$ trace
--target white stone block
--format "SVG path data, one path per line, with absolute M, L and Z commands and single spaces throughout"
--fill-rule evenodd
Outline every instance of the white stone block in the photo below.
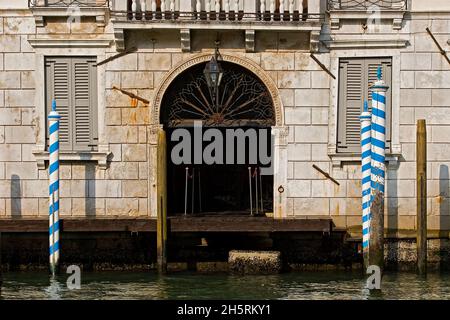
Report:
M 36 138 L 34 128 L 33 126 L 6 126 L 5 129 L 5 142 L 8 143 L 34 143 L 36 142 Z
M 446 143 L 450 143 L 450 126 L 433 126 L 432 129 L 432 142 Z M 450 123 L 450 115 L 449 117 L 449 125 Z M 450 159 L 450 154 L 449 156 L 449 161 Z
M 263 69 L 268 70 L 278 70 L 276 71 L 283 70 L 283 71 L 290 70 L 294 70 L 295 62 L 294 53 L 279 53 L 265 52 L 261 54 L 261 65 Z
M 297 197 L 310 197 L 311 195 L 311 181 L 305 180 L 288 180 L 287 187 L 287 196 L 296 198 Z
M 19 178 L 24 180 L 29 179 L 38 179 L 38 169 L 35 163 L 27 162 L 9 162 L 7 163 L 6 164 L 6 176 L 10 178 L 14 175 L 18 176 Z
M 130 54 L 120 57 L 114 60 L 107 63 L 106 66 L 106 70 L 113 71 L 138 70 L 137 69 L 137 62 L 138 58 L 137 53 L 130 53 Z M 117 53 L 111 53 L 108 57 L 113 55 Z
M 313 126 L 314 125 L 328 125 L 329 121 L 328 120 L 328 107 L 322 107 L 318 108 L 312 108 L 312 112 L 311 117 Z
M 295 106 L 329 106 L 329 89 L 295 89 Z
M 0 144 L 0 161 L 20 161 L 21 159 L 21 146 L 18 144 Z
M 35 70 L 35 54 L 33 53 L 5 53 L 4 56 L 4 69 L 7 70 L 13 71 L 20 70 Z
M 402 90 L 403 89 L 411 89 L 415 88 L 415 72 L 413 71 L 401 71 L 400 76 L 400 81 Z
M 134 144 L 130 145 L 122 145 L 123 154 L 123 161 L 146 161 L 147 159 L 147 145 L 143 144 Z
M 279 93 L 284 107 L 288 107 L 293 106 L 295 105 L 294 100 L 294 98 L 295 90 L 291 89 L 279 89 Z
M 47 197 L 48 195 L 48 181 L 44 180 L 23 180 L 22 182 L 22 186 L 23 190 L 22 191 L 23 197 L 28 197 L 32 198 L 41 197 Z M 20 173 L 19 176 L 20 178 Z
M 8 90 L 6 91 L 5 92 L 5 106 L 12 107 L 34 107 L 35 90 Z M 20 86 L 20 82 L 19 80 L 19 84 Z M 20 72 L 19 75 L 20 77 Z
M 311 157 L 313 161 L 329 161 L 330 159 L 328 155 L 328 149 L 327 144 L 312 144 L 311 149 L 312 154 Z
M 16 89 L 20 88 L 20 72 L 2 71 L 0 73 L 0 89 Z M 8 91 L 5 92 L 8 93 Z M 7 95 L 6 93 L 5 96 Z
M 401 106 L 431 106 L 431 89 L 402 89 L 400 92 L 400 102 Z
M 0 125 L 20 125 L 21 123 L 21 109 L 17 108 L 1 108 L 0 111 Z
M 89 180 L 89 197 L 113 198 L 121 197 L 121 192 L 122 186 L 120 180 Z
M 35 32 L 35 25 L 34 18 L 24 17 L 5 17 L 4 20 L 4 33 L 7 34 L 34 34 Z
M 315 164 L 316 165 L 324 171 L 328 173 L 330 172 L 330 169 L 329 162 L 295 162 L 293 163 L 294 167 L 294 179 L 309 179 L 314 180 L 321 179 L 325 179 L 324 175 L 322 174 L 311 165 Z
M 171 54 L 167 53 L 140 53 L 138 57 L 138 64 L 139 70 L 161 71 L 170 70 L 171 66 Z
M 118 199 L 106 199 L 106 214 L 109 215 L 118 215 L 125 216 L 136 215 L 139 211 L 139 203 L 138 199 L 134 198 L 120 198 Z
M 129 197 L 147 197 L 148 195 L 147 190 L 148 182 L 145 180 L 126 180 L 122 182 L 122 196 L 126 198 Z
M 311 145 L 309 144 L 303 144 L 290 143 L 287 147 L 288 159 L 292 161 L 300 161 L 311 160 Z
M 106 177 L 108 179 L 138 179 L 138 163 L 136 162 L 112 162 L 107 170 Z
M 401 53 L 401 70 L 432 70 L 431 57 L 431 53 Z M 427 35 L 427 39 L 423 39 L 423 41 L 429 42 L 433 44 L 431 38 Z M 434 50 L 429 50 L 432 51 Z
M 328 180 L 312 180 L 311 183 L 312 197 L 318 197 L 316 198 L 325 197 L 346 197 L 346 184 L 342 183 L 339 186 L 327 179 Z
M 329 199 L 321 198 L 294 198 L 294 216 L 299 216 L 299 217 L 303 216 L 318 215 L 328 216 L 330 212 Z
M 313 88 L 329 88 L 330 86 L 330 76 L 324 71 L 313 71 L 315 72 L 311 72 L 312 89 Z
M 285 124 L 289 125 L 304 124 L 311 124 L 311 109 L 306 107 L 286 107 L 284 108 L 285 112 Z
M 4 52 L 19 52 L 21 51 L 20 47 L 21 45 L 20 40 L 20 36 L 14 35 L 0 35 L 0 47 L 3 53 Z
M 122 72 L 121 75 L 121 80 L 122 88 L 153 88 L 153 73 L 151 72 Z
M 328 126 L 295 126 L 295 142 L 306 143 L 326 143 L 328 140 Z
M 302 72 L 303 71 L 284 71 L 282 72 L 278 72 L 278 87 L 281 88 L 310 88 L 311 86 L 311 73 L 306 71 Z

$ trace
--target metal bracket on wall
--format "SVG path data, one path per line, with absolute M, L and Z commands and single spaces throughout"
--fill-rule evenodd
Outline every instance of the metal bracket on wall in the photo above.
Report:
M 117 90 L 133 99 L 139 100 L 139 101 L 143 102 L 146 106 L 150 103 L 149 100 L 146 99 L 138 96 L 133 93 L 122 89 L 115 86 L 113 86 L 112 89 Z
M 332 181 L 334 183 L 339 186 L 340 184 L 339 182 L 332 177 L 326 172 L 319 168 L 317 165 L 314 164 L 311 166 L 322 174 L 328 179 Z
M 322 69 L 334 79 L 336 80 L 336 78 L 332 72 L 316 57 L 312 52 L 310 55 L 310 56 Z
M 426 30 L 427 32 L 433 40 L 436 45 L 438 48 L 441 54 L 442 54 L 449 64 L 450 64 L 450 59 L 447 54 L 446 52 L 439 43 L 429 28 L 427 26 Z
M 124 51 L 124 52 L 119 53 L 108 58 L 96 64 L 95 66 L 99 66 L 107 63 L 121 57 L 126 55 L 137 51 L 137 48 L 135 47 L 133 47 L 129 49 Z

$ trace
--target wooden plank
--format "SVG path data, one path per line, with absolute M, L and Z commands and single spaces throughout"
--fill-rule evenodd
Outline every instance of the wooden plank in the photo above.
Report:
M 172 217 L 170 220 L 171 232 L 331 232 L 331 219 L 288 219 L 280 220 L 263 217 L 196 217 L 178 218 Z
M 83 219 L 63 218 L 61 221 L 61 228 L 62 232 L 133 232 L 156 231 L 156 220 L 147 218 L 133 219 L 126 219 L 122 218 L 118 219 Z M 10 233 L 11 232 L 48 232 L 48 219 L 13 219 L 9 220 L 5 219 L 0 219 L 0 232 Z
M 280 220 L 264 217 L 244 217 L 240 216 L 226 217 L 191 217 L 169 217 L 170 223 L 168 224 L 171 232 L 328 232 L 332 232 L 332 223 L 331 219 L 322 218 L 318 219 L 286 219 Z M 157 225 L 156 219 L 148 218 L 116 218 L 84 219 L 64 218 L 61 220 L 63 232 L 156 232 Z M 40 218 L 38 219 L 0 219 L 0 232 L 10 233 L 13 232 L 48 232 L 48 220 Z

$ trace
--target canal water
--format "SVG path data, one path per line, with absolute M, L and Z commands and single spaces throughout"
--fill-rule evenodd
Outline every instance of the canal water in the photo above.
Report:
M 69 290 L 66 285 L 67 275 L 61 275 L 55 280 L 50 280 L 47 273 L 24 272 L 20 273 L 11 272 L 3 274 L 3 283 L 0 299 L 147 299 L 307 299 L 435 299 L 450 299 L 450 274 L 430 274 L 423 278 L 413 273 L 385 273 L 382 284 L 382 294 L 371 296 L 365 286 L 365 281 L 361 272 L 312 272 L 290 273 L 267 276 L 235 276 L 224 274 L 205 274 L 179 273 L 166 276 L 159 276 L 153 273 L 106 272 L 96 273 L 83 273 L 81 279 L 81 289 L 75 290 Z

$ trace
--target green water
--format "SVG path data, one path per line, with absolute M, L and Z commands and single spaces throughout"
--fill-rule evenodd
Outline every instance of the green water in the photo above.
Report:
M 412 273 L 387 273 L 383 278 L 381 295 L 371 296 L 365 286 L 365 280 L 360 272 L 353 273 L 347 272 L 313 272 L 291 273 L 268 276 L 233 276 L 225 274 L 203 274 L 181 273 L 161 277 L 153 273 L 106 272 L 92 273 L 83 273 L 81 279 L 81 290 L 69 290 L 66 285 L 67 275 L 61 275 L 55 280 L 50 281 L 48 274 L 30 272 L 16 273 L 10 272 L 3 275 L 4 280 L 0 299 L 186 299 L 450 299 L 450 274 L 430 274 L 424 278 Z

